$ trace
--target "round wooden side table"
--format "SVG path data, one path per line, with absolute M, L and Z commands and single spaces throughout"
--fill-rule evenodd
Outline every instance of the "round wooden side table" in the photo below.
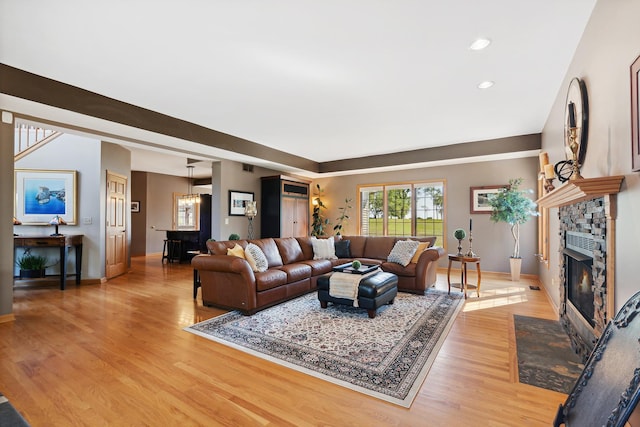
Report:
M 461 290 L 464 294 L 465 300 L 467 297 L 467 289 L 476 289 L 478 298 L 479 296 L 481 278 L 480 257 L 470 257 L 463 255 L 459 255 L 449 254 L 448 257 L 449 261 L 447 274 L 448 286 L 448 293 L 450 293 L 451 287 L 451 269 L 453 261 L 461 263 L 461 281 L 460 286 Z M 475 263 L 477 272 L 477 281 L 476 285 L 467 283 L 468 276 L 467 275 L 467 263 Z

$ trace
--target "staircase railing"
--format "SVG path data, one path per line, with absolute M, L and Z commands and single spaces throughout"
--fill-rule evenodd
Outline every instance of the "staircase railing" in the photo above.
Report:
M 62 133 L 54 130 L 28 124 L 16 122 L 14 144 L 14 161 L 16 161 L 31 153 L 61 135 Z

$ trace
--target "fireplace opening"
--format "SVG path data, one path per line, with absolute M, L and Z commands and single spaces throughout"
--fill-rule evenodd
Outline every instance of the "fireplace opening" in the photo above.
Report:
M 570 255 L 566 249 L 565 254 L 567 265 L 566 274 L 567 272 L 567 298 L 591 326 L 595 327 L 594 316 L 594 296 L 592 280 L 592 265 L 593 259 L 574 252 Z
M 565 269 L 566 275 L 565 279 L 566 293 L 566 298 L 593 328 L 595 325 L 595 319 L 593 277 L 592 267 L 593 263 L 593 238 L 590 234 L 567 231 L 566 235 L 565 248 L 563 251 L 565 259 Z

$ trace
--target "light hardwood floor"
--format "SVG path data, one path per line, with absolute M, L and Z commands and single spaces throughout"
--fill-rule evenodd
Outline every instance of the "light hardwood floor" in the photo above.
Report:
M 132 272 L 101 285 L 69 285 L 65 292 L 53 287 L 17 287 L 14 294 L 14 322 L 0 324 L 0 390 L 33 426 L 239 426 L 250 425 L 299 426 L 548 426 L 566 395 L 518 383 L 512 314 L 519 314 L 547 318 L 557 318 L 544 292 L 529 290 L 530 279 L 512 283 L 503 276 L 484 274 L 480 300 L 472 293 L 449 334 L 410 410 L 402 408 L 257 358 L 183 331 L 184 327 L 220 314 L 224 311 L 202 306 L 201 300 L 192 300 L 192 270 L 188 264 L 161 265 L 160 256 L 134 257 Z M 440 273 L 437 287 L 446 289 L 446 271 Z

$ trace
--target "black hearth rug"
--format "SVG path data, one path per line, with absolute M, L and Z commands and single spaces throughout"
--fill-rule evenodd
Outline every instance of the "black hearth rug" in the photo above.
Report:
M 29 425 L 22 416 L 11 404 L 6 397 L 0 394 L 0 426 L 7 427 L 29 427 Z
M 568 394 L 584 367 L 579 358 L 571 348 L 569 337 L 558 321 L 518 315 L 514 315 L 519 382 Z

